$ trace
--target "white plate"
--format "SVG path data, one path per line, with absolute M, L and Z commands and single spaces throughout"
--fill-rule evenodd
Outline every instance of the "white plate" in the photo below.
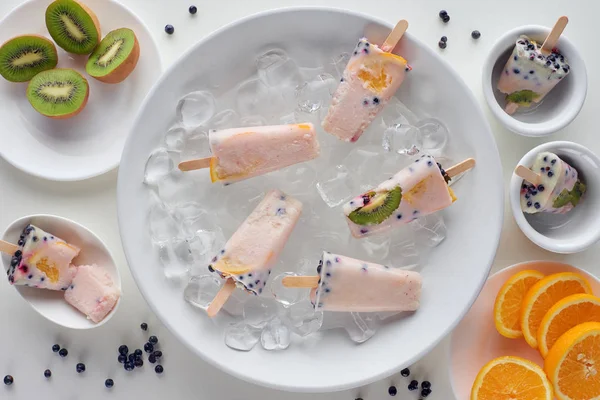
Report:
M 370 39 L 381 43 L 391 27 L 364 15 L 322 8 L 293 8 L 258 14 L 227 26 L 206 38 L 188 52 L 161 78 L 144 103 L 124 150 L 118 181 L 118 210 L 122 242 L 133 275 L 142 293 L 158 317 L 183 343 L 210 363 L 237 377 L 258 384 L 283 390 L 317 392 L 340 390 L 365 384 L 387 376 L 416 361 L 440 341 L 461 319 L 477 296 L 487 276 L 498 245 L 503 216 L 503 188 L 499 155 L 490 129 L 475 98 L 451 67 L 430 49 L 409 35 L 402 40 L 399 51 L 414 66 L 397 94 L 408 107 L 421 109 L 445 122 L 449 129 L 469 144 L 468 154 L 480 161 L 470 174 L 455 185 L 460 200 L 444 213 L 449 237 L 430 254 L 430 263 L 423 268 L 424 290 L 420 311 L 411 316 L 387 325 L 365 344 L 355 345 L 342 332 L 329 331 L 313 345 L 295 345 L 282 352 L 268 352 L 257 348 L 247 353 L 234 351 L 223 344 L 223 330 L 184 302 L 181 288 L 165 281 L 158 258 L 152 248 L 147 225 L 147 214 L 150 202 L 146 186 L 142 184 L 145 162 L 152 150 L 159 146 L 168 127 L 173 123 L 175 106 L 182 95 L 208 84 L 226 90 L 255 72 L 254 58 L 261 52 L 272 47 L 284 48 L 300 65 L 314 64 L 317 57 L 338 55 L 341 49 L 351 50 L 359 37 L 367 33 Z M 197 190 L 211 190 L 207 185 Z
M 9 163 L 30 174 L 47 179 L 61 181 L 72 181 L 85 179 L 102 174 L 118 166 L 125 140 L 140 104 L 162 71 L 161 61 L 157 47 L 145 25 L 128 9 L 113 0 L 86 0 L 85 4 L 96 13 L 101 24 L 102 36 L 117 28 L 127 27 L 133 29 L 140 43 L 141 53 L 138 65 L 130 77 L 120 84 L 112 85 L 102 83 L 84 74 L 87 56 L 76 56 L 67 53 L 57 46 L 59 58 L 58 68 L 75 68 L 89 80 L 90 96 L 87 106 L 78 116 L 65 120 L 53 120 L 36 113 L 26 98 L 27 83 L 11 83 L 0 77 L 0 120 L 2 124 L 0 131 L 0 153 Z M 0 44 L 17 35 L 36 34 L 51 38 L 45 26 L 45 10 L 52 0 L 32 0 L 16 8 L 0 22 Z

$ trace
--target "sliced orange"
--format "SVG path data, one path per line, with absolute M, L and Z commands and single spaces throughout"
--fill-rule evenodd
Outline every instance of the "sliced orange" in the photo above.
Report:
M 521 327 L 525 339 L 530 346 L 534 348 L 538 348 L 537 334 L 543 318 L 553 305 L 562 299 L 573 294 L 586 293 L 591 294 L 591 288 L 586 279 L 577 273 L 569 272 L 565 272 L 548 276 L 532 286 L 525 296 L 521 311 Z
M 561 400 L 589 400 L 600 399 L 600 322 L 587 322 L 574 327 L 561 336 L 549 352 L 545 360 L 545 370 L 553 385 L 556 397 Z
M 530 270 L 524 270 L 514 275 L 506 281 L 498 293 L 495 301 L 494 310 L 495 325 L 498 332 L 503 336 L 509 338 L 517 338 L 523 336 L 520 319 L 523 300 L 529 289 L 536 283 L 545 277 L 540 271 Z
M 491 361 L 482 368 L 477 376 L 471 391 L 471 400 L 553 400 L 553 392 L 551 384 L 548 380 L 542 368 L 536 364 L 528 360 L 519 357 L 507 356 L 495 359 Z
M 577 294 L 566 297 L 555 304 L 545 315 L 538 330 L 538 338 L 539 350 L 543 357 L 547 356 L 548 352 L 562 335 L 570 329 L 582 323 L 589 322 L 600 322 L 600 298 L 594 296 L 589 294 Z

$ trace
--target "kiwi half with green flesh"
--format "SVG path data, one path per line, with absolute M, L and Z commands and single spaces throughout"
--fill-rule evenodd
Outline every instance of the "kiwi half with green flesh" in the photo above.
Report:
M 50 34 L 59 47 L 63 48 L 67 52 L 81 55 L 90 54 L 96 48 L 100 41 L 101 35 L 99 22 L 95 14 L 83 4 L 75 0 L 56 0 L 48 6 L 45 16 L 46 25 Z
M 520 91 L 514 92 L 506 96 L 506 101 L 510 103 L 515 103 L 521 106 L 530 106 L 532 102 L 536 99 L 540 97 L 540 95 L 530 90 L 522 90 Z
M 392 215 L 395 210 L 399 207 L 402 197 L 402 191 L 399 185 L 395 187 L 395 188 L 389 191 L 376 193 L 375 191 L 365 193 L 362 198 L 366 200 L 366 205 L 351 212 L 348 217 L 351 221 L 359 225 L 375 225 L 383 222 Z
M 31 80 L 27 89 L 27 97 L 34 109 L 43 115 L 55 119 L 65 119 L 76 115 L 81 112 L 87 103 L 89 95 L 89 86 L 87 80 L 80 74 L 76 71 L 71 69 L 52 69 L 38 74 Z
M 86 65 L 86 71 L 92 77 L 105 83 L 120 83 L 130 75 L 135 68 L 139 59 L 140 53 L 140 46 L 135 34 L 131 29 L 126 28 L 122 28 L 109 32 L 90 56 Z
M 12 38 L 3 44 L 0 48 L 0 74 L 7 80 L 11 82 L 25 82 L 31 80 L 34 76 L 43 71 L 55 68 L 58 61 L 57 51 L 55 45 L 49 40 L 41 36 L 33 35 L 24 35 Z

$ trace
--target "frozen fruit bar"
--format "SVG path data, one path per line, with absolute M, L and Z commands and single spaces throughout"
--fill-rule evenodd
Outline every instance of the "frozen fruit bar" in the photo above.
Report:
M 319 157 L 320 150 L 314 126 L 309 123 L 300 124 L 238 128 L 209 132 L 209 142 L 213 156 L 210 162 L 210 175 L 213 182 L 231 183 L 264 174 L 298 163 L 304 162 Z
M 324 130 L 344 141 L 351 142 L 357 141 L 364 131 L 399 88 L 405 77 L 405 71 L 408 67 L 406 60 L 397 55 L 383 51 L 376 45 L 369 42 L 366 38 L 361 38 L 358 43 L 344 71 L 339 85 L 335 93 L 327 115 L 323 123 Z
M 541 181 L 539 185 L 535 185 L 524 181 L 522 185 L 521 194 L 521 208 L 526 213 L 531 213 L 545 212 L 549 213 L 562 214 L 566 213 L 578 205 L 586 190 L 586 186 L 578 178 L 578 174 L 577 170 L 559 158 L 556 154 L 548 152 L 543 152 L 537 155 L 531 170 L 541 176 Z
M 95 323 L 101 322 L 115 306 L 120 296 L 120 290 L 116 287 L 108 274 L 99 267 L 95 265 L 82 265 L 78 269 L 76 274 L 71 284 L 65 293 L 65 300 L 74 307 L 84 314 Z
M 324 252 L 317 270 L 320 277 L 319 286 L 311 291 L 310 298 L 317 310 L 352 312 L 414 311 L 419 308 L 422 283 L 422 278 L 419 273 L 392 268 L 335 254 Z
M 211 272 L 216 272 L 223 278 L 231 278 L 235 280 L 237 285 L 251 293 L 256 294 L 261 294 L 271 273 L 272 267 L 278 258 L 298 220 L 302 210 L 302 203 L 278 190 L 271 190 L 231 237 L 219 254 L 213 258 L 212 263 L 208 268 Z
M 71 283 L 76 272 L 77 268 L 70 263 L 79 254 L 80 249 L 49 233 L 33 225 L 28 225 L 23 231 L 18 241 L 19 250 L 16 251 L 11 260 L 11 266 L 8 272 L 8 279 L 11 284 L 54 290 L 66 290 Z
M 497 85 L 498 90 L 506 95 L 507 107 L 507 112 L 512 113 L 520 106 L 530 106 L 532 102 L 540 102 L 570 71 L 570 67 L 565 57 L 556 50 L 547 55 L 540 51 L 541 45 L 530 39 L 523 34 L 517 40 L 513 51 L 504 68 Z
M 423 155 L 398 173 L 375 188 L 354 198 L 342 207 L 353 236 L 359 238 L 383 232 L 400 225 L 408 223 L 421 216 L 428 215 L 451 205 L 456 199 L 453 192 L 446 183 L 450 179 L 434 158 L 428 155 Z

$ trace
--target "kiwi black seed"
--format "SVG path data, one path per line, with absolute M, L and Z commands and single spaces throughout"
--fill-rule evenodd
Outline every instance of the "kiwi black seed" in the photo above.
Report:
M 140 53 L 140 46 L 135 34 L 131 29 L 126 28 L 122 28 L 109 32 L 90 56 L 86 65 L 86 70 L 89 75 L 96 79 L 106 83 L 117 83 L 121 82 L 129 76 L 136 67 Z
M 367 201 L 365 205 L 351 212 L 348 217 L 351 221 L 359 225 L 373 225 L 380 224 L 392 215 L 395 210 L 399 207 L 402 197 L 402 192 L 400 186 L 396 186 L 395 188 L 389 191 L 381 192 L 369 192 L 362 197 Z
M 46 25 L 50 34 L 56 43 L 67 52 L 77 54 L 90 54 L 100 42 L 101 35 L 99 22 L 95 14 L 83 4 L 75 0 L 56 0 L 48 6 L 45 16 Z
M 25 82 L 31 80 L 34 76 L 43 71 L 55 68 L 58 61 L 57 51 L 55 45 L 49 40 L 41 36 L 33 35 L 24 35 L 12 38 L 3 44 L 0 48 L 0 74 L 7 80 L 11 82 Z
M 87 80 L 80 74 L 76 71 L 71 69 L 52 69 L 38 74 L 31 80 L 27 89 L 27 97 L 34 109 L 43 115 L 55 119 L 65 119 L 76 115 L 81 112 L 87 103 L 89 95 L 89 86 Z

